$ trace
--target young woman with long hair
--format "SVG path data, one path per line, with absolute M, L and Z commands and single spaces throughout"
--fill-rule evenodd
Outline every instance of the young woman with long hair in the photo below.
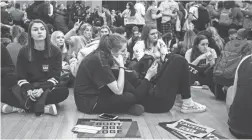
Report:
M 12 104 L 16 107 L 22 108 L 29 112 L 34 112 L 37 116 L 45 113 L 53 115 L 57 115 L 57 109 L 55 104 L 59 103 L 65 100 L 68 96 L 69 92 L 67 87 L 59 87 L 58 85 L 61 72 L 62 56 L 60 50 L 50 43 L 50 38 L 48 28 L 44 22 L 40 20 L 34 20 L 29 24 L 28 37 L 28 45 L 22 48 L 18 54 L 17 67 L 17 74 L 18 80 L 17 85 L 12 88 L 13 93 L 16 98 L 12 100 Z
M 122 15 L 124 16 L 125 20 L 124 20 L 126 31 L 127 36 L 128 40 L 132 35 L 132 31 L 131 33 L 133 27 L 136 25 L 136 11 L 134 7 L 134 4 L 132 2 L 128 2 L 126 5 L 126 10 L 123 11 Z
M 156 61 L 160 61 L 159 69 L 157 74 L 153 80 L 152 86 L 147 88 L 149 93 L 146 97 L 142 99 L 142 103 L 145 108 L 146 112 L 153 112 L 155 113 L 166 112 L 170 110 L 174 104 L 175 100 L 177 94 L 181 94 L 182 98 L 182 105 L 181 112 L 186 113 L 199 112 L 203 112 L 206 110 L 206 106 L 200 104 L 193 101 L 191 97 L 190 87 L 190 83 L 189 68 L 187 61 L 181 56 L 169 53 L 168 49 L 164 42 L 158 37 L 158 32 L 157 27 L 153 26 L 144 26 L 142 33 L 142 41 L 138 41 L 135 45 L 142 45 L 145 49 L 145 54 L 148 54 L 154 57 Z
M 217 57 L 216 51 L 213 49 L 209 47 L 208 48 L 209 41 L 207 37 L 203 35 L 199 35 L 195 38 L 194 42 L 193 47 L 186 52 L 185 57 L 189 64 L 192 68 L 197 70 L 197 73 L 190 73 L 193 75 L 191 76 L 192 82 L 198 81 L 200 85 L 207 85 L 210 89 L 213 93 L 214 92 L 213 73 L 213 67 L 216 61 Z
M 78 70 L 75 83 L 74 92 L 75 102 L 77 107 L 81 112 L 88 113 L 128 113 L 134 115 L 141 115 L 144 111 L 143 106 L 137 104 L 137 101 L 143 97 L 128 89 L 130 85 L 127 82 L 125 75 L 127 75 L 126 68 L 124 67 L 125 61 L 125 56 L 127 53 L 127 40 L 122 36 L 118 34 L 111 34 L 102 36 L 99 45 L 98 49 L 86 57 L 81 63 Z M 146 84 L 147 86 L 149 81 L 145 80 L 140 84 L 145 86 L 139 86 L 138 90 L 145 90 Z M 146 78 L 146 79 L 150 79 L 153 75 L 151 70 Z M 117 71 L 117 75 L 111 70 L 116 69 Z
M 186 52 L 185 57 L 188 62 L 189 63 L 196 66 L 204 65 L 208 64 L 213 65 L 215 64 L 215 60 L 217 57 L 217 55 L 214 49 L 212 49 L 209 47 L 208 46 L 208 38 L 206 36 L 202 35 L 198 35 L 195 39 L 194 42 L 193 47 Z

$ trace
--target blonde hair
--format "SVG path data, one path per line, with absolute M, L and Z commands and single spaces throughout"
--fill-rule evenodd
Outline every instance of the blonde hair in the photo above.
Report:
M 61 31 L 54 31 L 51 36 L 51 43 L 61 50 L 62 53 L 66 53 L 67 52 L 62 52 L 65 47 L 66 49 L 66 46 L 65 41 L 63 46 L 57 46 L 57 41 L 56 43 L 57 36 L 61 33 L 64 37 L 64 33 Z
M 86 23 L 85 23 L 81 25 L 77 31 L 77 32 L 79 36 L 83 35 L 83 33 L 86 29 L 87 27 L 91 27 L 91 31 L 92 30 L 92 26 L 90 24 Z
M 221 51 L 222 49 L 223 51 L 224 45 L 224 41 L 219 35 L 216 28 L 211 26 L 209 27 L 205 30 L 211 33 L 213 38 L 216 42 L 216 43 Z
M 184 53 L 191 48 L 192 48 L 194 41 L 197 35 L 193 32 L 195 31 L 189 30 L 188 29 L 185 33 L 183 43 L 182 41 L 182 46 L 181 51 Z

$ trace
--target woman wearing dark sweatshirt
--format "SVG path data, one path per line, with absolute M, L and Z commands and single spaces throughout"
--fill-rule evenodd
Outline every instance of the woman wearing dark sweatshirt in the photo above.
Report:
M 49 31 L 46 25 L 43 21 L 39 20 L 35 20 L 30 23 L 28 34 L 28 45 L 20 50 L 18 57 L 17 65 L 18 85 L 13 87 L 12 91 L 14 95 L 18 101 L 18 107 L 25 109 L 26 111 L 33 112 L 38 115 L 45 113 L 53 115 L 57 115 L 57 109 L 55 105 L 56 104 L 65 100 L 68 96 L 69 92 L 67 87 L 59 87 L 58 85 L 61 72 L 62 57 L 59 49 L 54 46 L 50 43 Z

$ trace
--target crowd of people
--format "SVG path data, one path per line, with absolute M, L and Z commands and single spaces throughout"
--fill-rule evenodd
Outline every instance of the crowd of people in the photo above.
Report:
M 175 105 L 180 106 L 182 113 L 198 113 L 206 111 L 207 107 L 194 101 L 191 96 L 191 86 L 200 86 L 210 89 L 217 99 L 227 103 L 229 116 L 228 122 L 231 133 L 238 138 L 252 138 L 252 120 L 252 106 L 251 102 L 252 82 L 252 1 L 185 1 L 165 0 L 160 2 L 152 1 L 144 1 L 128 2 L 124 11 L 116 11 L 105 5 L 92 9 L 88 6 L 83 5 L 79 0 L 70 5 L 59 4 L 55 1 L 35 1 L 31 5 L 15 3 L 1 2 L 1 80 L 1 91 L 2 113 L 23 112 L 32 112 L 39 116 L 45 114 L 57 115 L 57 104 L 64 101 L 69 95 L 69 87 L 74 87 L 74 97 L 77 109 L 84 113 L 127 113 L 133 115 L 140 115 L 144 112 L 158 113 L 167 112 Z

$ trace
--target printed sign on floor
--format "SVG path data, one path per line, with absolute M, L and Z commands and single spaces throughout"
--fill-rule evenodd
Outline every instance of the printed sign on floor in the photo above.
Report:
M 186 120 L 180 120 L 172 124 L 167 124 L 166 126 L 172 129 L 176 130 L 185 134 L 186 134 L 194 136 L 201 138 L 202 138 L 210 133 L 214 131 L 214 129 L 198 124 L 193 123 Z

